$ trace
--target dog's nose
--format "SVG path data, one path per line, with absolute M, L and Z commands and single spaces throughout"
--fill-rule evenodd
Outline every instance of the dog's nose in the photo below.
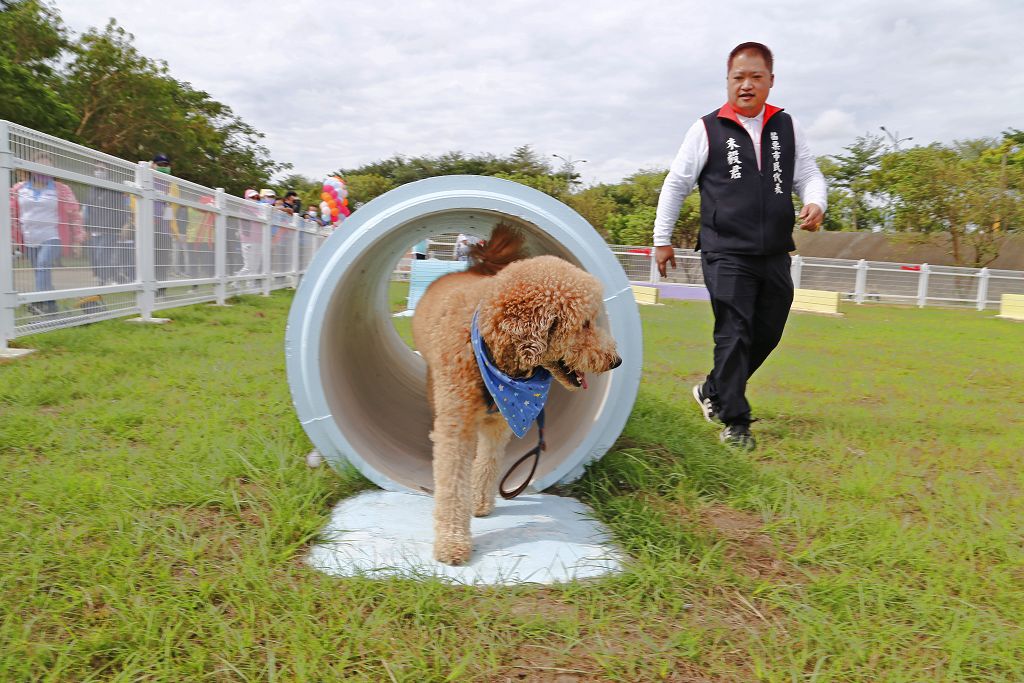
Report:
M 622 362 L 622 358 L 618 356 L 616 356 L 611 365 L 609 369 L 614 369 L 620 366 Z

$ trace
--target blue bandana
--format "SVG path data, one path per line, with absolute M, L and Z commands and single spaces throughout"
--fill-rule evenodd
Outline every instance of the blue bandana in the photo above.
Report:
M 495 404 L 517 437 L 522 438 L 544 408 L 550 388 L 552 379 L 550 372 L 543 368 L 538 367 L 528 379 L 511 378 L 495 366 L 480 335 L 477 323 L 478 312 L 474 312 L 471 330 L 471 337 L 474 353 L 482 378 Z

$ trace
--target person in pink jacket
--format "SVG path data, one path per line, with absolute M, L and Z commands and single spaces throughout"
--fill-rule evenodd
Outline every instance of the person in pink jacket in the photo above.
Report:
M 22 251 L 34 270 L 35 280 L 35 291 L 53 291 L 52 267 L 58 264 L 61 255 L 70 256 L 74 246 L 82 244 L 84 237 L 81 209 L 77 200 L 70 187 L 45 174 L 32 172 L 27 180 L 17 183 L 11 188 L 10 205 L 15 249 Z M 53 314 L 57 309 L 56 301 L 51 300 L 28 305 L 29 310 L 36 315 Z M 49 155 L 42 153 L 35 158 L 36 164 L 53 165 Z

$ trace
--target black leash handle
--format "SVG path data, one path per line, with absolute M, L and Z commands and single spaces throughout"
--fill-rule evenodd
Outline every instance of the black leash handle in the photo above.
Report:
M 544 438 L 544 413 L 542 409 L 537 418 L 539 437 L 538 445 L 517 460 L 506 473 L 499 483 L 499 492 L 502 497 L 507 500 L 513 499 L 522 493 L 532 481 L 538 465 L 541 452 L 547 448 Z M 511 491 L 505 489 L 505 485 L 510 476 L 518 469 L 521 464 L 531 457 L 534 459 L 529 473 L 520 485 Z

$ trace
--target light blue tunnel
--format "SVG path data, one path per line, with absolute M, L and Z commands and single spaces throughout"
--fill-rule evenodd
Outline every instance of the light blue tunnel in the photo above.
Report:
M 315 447 L 335 469 L 348 462 L 383 489 L 398 491 L 432 490 L 430 412 L 425 393 L 425 362 L 401 340 L 391 321 L 388 299 L 389 280 L 398 260 L 418 241 L 440 234 L 462 232 L 487 236 L 498 221 L 513 222 L 525 233 L 530 255 L 551 254 L 565 258 L 599 278 L 604 287 L 605 317 L 600 322 L 615 337 L 623 362 L 619 369 L 590 378 L 586 391 L 570 392 L 556 385 L 547 404 L 546 447 L 530 490 L 538 491 L 579 478 L 587 464 L 605 454 L 619 436 L 636 399 L 642 366 L 642 340 L 639 313 L 626 275 L 604 241 L 580 215 L 552 197 L 518 183 L 482 176 L 444 176 L 407 184 L 378 197 L 355 212 L 319 249 L 300 285 L 291 308 L 286 335 L 287 376 L 298 417 Z M 514 439 L 506 451 L 505 468 L 537 443 L 534 429 L 522 439 Z

